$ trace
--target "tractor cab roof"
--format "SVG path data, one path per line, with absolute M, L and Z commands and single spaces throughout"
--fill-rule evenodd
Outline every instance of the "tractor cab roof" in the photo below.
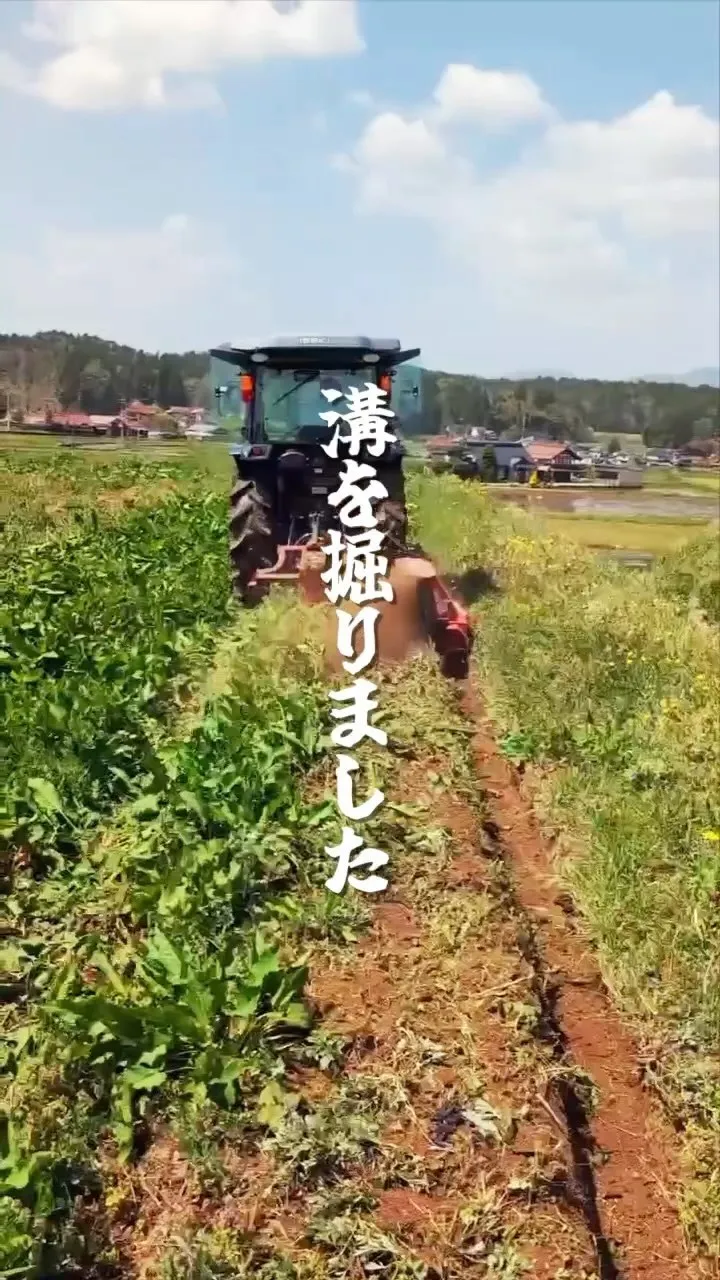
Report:
M 221 359 L 245 371 L 250 371 L 264 365 L 286 369 L 342 369 L 359 367 L 364 364 L 389 369 L 420 355 L 420 348 L 403 350 L 398 339 L 377 339 L 364 336 L 348 337 L 297 337 L 278 337 L 263 344 L 244 347 L 227 344 L 211 350 L 211 356 Z

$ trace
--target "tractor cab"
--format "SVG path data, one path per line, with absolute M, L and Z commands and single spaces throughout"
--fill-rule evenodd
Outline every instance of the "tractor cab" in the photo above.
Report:
M 220 424 L 235 437 L 231 451 L 237 456 L 249 456 L 246 445 L 326 444 L 333 432 L 321 416 L 331 407 L 323 392 L 336 391 L 345 399 L 352 387 L 363 388 L 369 381 L 382 387 L 395 414 L 395 434 L 415 425 L 422 411 L 422 369 L 406 363 L 418 355 L 420 349 L 404 350 L 397 339 L 297 337 L 275 339 L 261 346 L 245 347 L 225 346 L 211 350 L 211 379 Z
M 211 351 L 211 375 L 220 426 L 231 435 L 237 478 L 231 497 L 230 550 L 236 594 L 246 600 L 249 588 L 286 578 L 300 548 L 314 542 L 337 523 L 337 516 L 327 499 L 336 490 L 347 447 L 340 445 L 337 458 L 329 457 L 324 448 L 335 432 L 322 416 L 333 409 L 342 415 L 352 388 L 364 390 L 368 383 L 381 387 L 394 414 L 390 430 L 397 440 L 387 445 L 381 458 L 360 455 L 359 461 L 371 461 L 389 497 L 378 505 L 377 520 L 394 544 L 404 543 L 407 525 L 404 490 L 402 431 L 419 427 L 422 408 L 422 370 L 408 363 L 419 354 L 419 349 L 404 350 L 397 339 L 297 337 L 276 339 L 260 346 L 222 346 Z

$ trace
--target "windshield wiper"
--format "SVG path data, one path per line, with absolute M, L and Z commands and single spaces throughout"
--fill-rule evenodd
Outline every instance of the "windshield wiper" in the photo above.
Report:
M 288 391 L 284 393 L 278 400 L 274 401 L 272 407 L 274 408 L 291 395 L 313 380 L 317 377 L 317 373 L 314 371 L 304 379 L 290 387 Z

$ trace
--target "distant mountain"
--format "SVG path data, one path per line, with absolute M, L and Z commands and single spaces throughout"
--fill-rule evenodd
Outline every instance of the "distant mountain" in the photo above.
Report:
M 671 383 L 685 385 L 693 387 L 707 386 L 720 387 L 720 367 L 701 367 L 682 374 L 674 375 L 659 374 L 645 375 L 639 380 L 650 382 L 670 384 Z
M 516 372 L 504 375 L 505 379 L 515 382 L 520 381 L 528 381 L 546 378 L 555 380 L 568 379 L 575 379 L 575 374 L 566 370 L 561 370 L 543 369 L 545 370 L 525 371 Z
M 665 374 L 648 374 L 629 381 L 640 381 L 661 384 L 673 384 L 694 387 L 707 386 L 720 387 L 720 367 L 701 367 L 684 373 L 675 375 Z M 533 371 L 520 371 L 505 375 L 507 380 L 516 382 L 546 379 L 561 380 L 578 380 L 576 375 L 567 370 L 549 369 L 541 369 Z M 628 381 L 622 378 L 614 381 Z M 594 379 L 594 381 L 604 381 L 604 379 Z

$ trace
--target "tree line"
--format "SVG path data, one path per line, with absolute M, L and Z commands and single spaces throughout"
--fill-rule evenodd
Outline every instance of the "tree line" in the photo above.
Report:
M 629 434 L 639 435 L 646 445 L 657 447 L 679 447 L 694 439 L 707 439 L 720 433 L 720 393 L 714 387 L 691 387 L 684 384 L 543 378 L 515 381 L 427 372 L 424 385 L 425 430 L 475 426 L 495 431 L 500 438 L 510 439 L 529 434 L 558 440 L 591 441 L 597 432 L 618 437 Z
M 48 401 L 55 401 L 63 410 L 102 414 L 116 414 L 123 404 L 135 399 L 165 407 L 199 404 L 210 407 L 208 355 L 200 352 L 172 353 L 151 353 L 91 336 L 52 331 L 28 337 L 19 335 L 0 335 L 0 412 L 9 390 L 15 403 L 20 402 L 26 413 L 41 412 Z
M 681 446 L 693 439 L 708 438 L 720 432 L 720 395 L 716 388 L 669 383 L 607 381 L 569 378 L 499 379 L 425 371 L 423 390 L 424 410 L 414 429 L 417 434 L 436 434 L 445 430 L 478 427 L 495 431 L 502 439 L 528 434 L 578 441 L 590 440 L 597 431 L 621 438 L 628 433 L 640 435 L 648 446 Z M 0 416 L 19 407 L 27 413 L 40 412 L 48 401 L 55 401 L 63 409 L 102 414 L 116 414 L 123 403 L 136 399 L 166 408 L 194 404 L 211 410 L 214 404 L 207 352 L 152 353 L 92 336 L 52 331 L 29 336 L 0 334 Z

